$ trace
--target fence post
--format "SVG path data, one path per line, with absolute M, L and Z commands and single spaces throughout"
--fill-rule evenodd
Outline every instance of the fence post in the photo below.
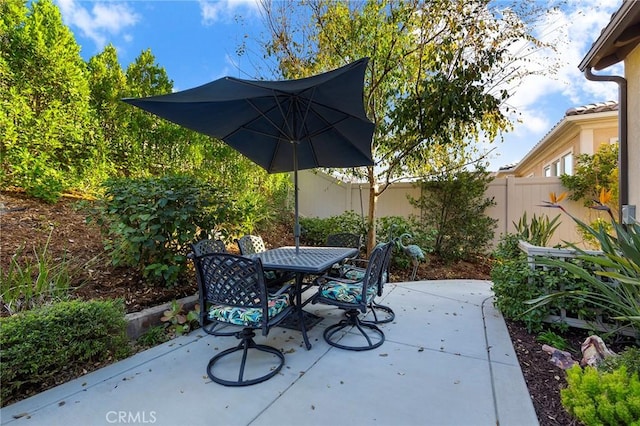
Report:
M 511 233 L 516 231 L 514 227 L 511 219 L 517 217 L 516 212 L 518 207 L 514 201 L 517 199 L 516 184 L 516 178 L 513 176 L 506 176 L 506 187 L 505 208 L 506 216 L 505 224 L 505 228 L 506 232 Z

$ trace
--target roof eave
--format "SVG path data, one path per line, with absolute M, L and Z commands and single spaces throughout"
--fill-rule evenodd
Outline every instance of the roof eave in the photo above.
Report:
M 517 173 L 520 170 L 526 165 L 529 159 L 534 157 L 537 153 L 541 152 L 545 149 L 552 143 L 556 141 L 565 134 L 576 128 L 582 128 L 580 123 L 586 121 L 591 122 L 614 118 L 618 118 L 618 111 L 604 111 L 606 112 L 593 113 L 585 115 L 576 115 L 566 116 L 553 127 L 518 163 L 509 170 L 509 172 Z
M 631 50 L 640 43 L 640 2 L 626 0 L 614 15 L 609 23 L 602 31 L 600 35 L 577 67 L 583 72 L 588 68 L 592 68 L 600 70 L 622 61 Z M 621 36 L 627 41 L 621 44 Z

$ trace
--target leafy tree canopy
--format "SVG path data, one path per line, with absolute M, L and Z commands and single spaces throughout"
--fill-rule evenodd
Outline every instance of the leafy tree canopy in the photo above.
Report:
M 363 57 L 370 57 L 365 84 L 365 103 L 369 117 L 377 124 L 372 147 L 376 166 L 356 171 L 371 183 L 369 222 L 374 223 L 376 198 L 397 178 L 427 176 L 446 167 L 458 169 L 479 159 L 477 142 L 493 140 L 510 126 L 504 103 L 516 81 L 524 75 L 522 64 L 532 50 L 543 46 L 531 34 L 530 25 L 542 12 L 534 2 L 509 5 L 503 2 L 452 0 L 370 0 L 359 2 L 337 2 L 329 0 L 310 0 L 299 4 L 265 1 L 265 19 L 270 30 L 269 39 L 263 42 L 267 55 L 276 61 L 280 73 L 286 78 L 298 78 L 335 68 Z M 371 230 L 368 241 L 373 245 L 375 234 Z

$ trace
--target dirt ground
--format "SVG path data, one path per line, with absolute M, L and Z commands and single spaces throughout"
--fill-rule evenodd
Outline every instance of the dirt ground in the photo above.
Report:
M 54 259 L 67 259 L 74 269 L 74 296 L 85 299 L 96 298 L 124 298 L 127 311 L 131 312 L 197 293 L 195 278 L 172 289 L 148 286 L 137 273 L 127 268 L 118 268 L 111 266 L 104 252 L 100 230 L 96 225 L 85 220 L 86 213 L 77 209 L 77 200 L 66 198 L 54 205 L 45 204 L 15 192 L 1 192 L 0 197 L 0 266 L 5 272 L 12 257 L 18 254 L 24 258 L 34 258 L 34 250 L 41 250 L 49 240 L 47 252 Z M 566 385 L 563 371 L 549 363 L 547 354 L 541 350 L 542 345 L 520 324 L 508 321 L 507 325 L 541 425 L 566 425 L 577 424 L 568 415 L 560 404 L 559 390 Z M 489 279 L 491 265 L 488 259 L 479 259 L 476 263 L 464 262 L 446 264 L 431 256 L 428 262 L 422 263 L 417 274 L 417 280 L 448 279 L 462 278 L 471 279 Z M 260 232 L 268 246 L 293 245 L 289 229 L 274 228 Z M 391 269 L 391 282 L 409 281 L 410 270 L 395 270 Z M 577 349 L 584 337 L 575 335 L 572 344 Z M 9 312 L 2 302 L 2 315 L 7 316 Z

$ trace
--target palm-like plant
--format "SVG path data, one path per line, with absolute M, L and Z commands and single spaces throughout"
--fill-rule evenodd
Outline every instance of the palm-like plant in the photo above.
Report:
M 636 334 L 640 333 L 640 225 L 637 221 L 632 224 L 622 225 L 616 222 L 611 211 L 606 204 L 612 193 L 603 189 L 598 200 L 594 200 L 594 209 L 607 211 L 611 219 L 613 232 L 609 233 L 604 227 L 592 227 L 568 213 L 559 203 L 565 194 L 558 196 L 552 192 L 549 201 L 545 201 L 545 206 L 560 209 L 569 216 L 582 228 L 600 243 L 602 255 L 589 254 L 574 244 L 567 244 L 577 251 L 577 258 L 583 262 L 579 264 L 548 258 L 538 258 L 536 263 L 565 269 L 590 285 L 591 289 L 581 290 L 563 291 L 543 296 L 527 302 L 535 308 L 562 297 L 578 298 L 593 303 L 609 313 L 613 319 L 621 322 L 621 326 L 629 326 L 635 329 Z

